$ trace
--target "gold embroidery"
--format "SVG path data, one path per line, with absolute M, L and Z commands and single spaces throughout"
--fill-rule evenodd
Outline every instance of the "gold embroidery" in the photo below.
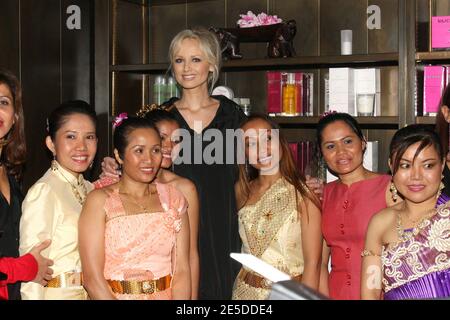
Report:
M 396 243 L 387 247 L 383 247 L 382 258 L 383 271 L 384 275 L 382 280 L 385 292 L 387 292 L 404 284 L 422 277 L 433 272 L 445 270 L 450 268 L 450 223 L 448 222 L 449 210 L 445 205 L 441 205 L 437 210 L 436 214 L 432 218 L 424 220 L 420 230 L 410 240 Z M 408 264 L 409 270 L 408 274 L 403 273 L 405 263 Z M 425 260 L 423 256 L 424 251 L 427 255 Z M 423 241 L 424 236 L 429 241 Z M 429 228 L 424 227 L 429 226 Z

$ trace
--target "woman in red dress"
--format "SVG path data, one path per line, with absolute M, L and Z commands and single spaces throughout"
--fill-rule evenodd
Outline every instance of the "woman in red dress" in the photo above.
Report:
M 356 300 L 360 298 L 361 253 L 363 249 L 367 229 L 370 218 L 379 211 L 394 203 L 390 191 L 390 176 L 369 171 L 363 165 L 363 156 L 366 146 L 366 140 L 356 120 L 348 114 L 342 113 L 329 113 L 318 122 L 317 136 L 320 149 L 330 171 L 337 175 L 339 179 L 324 186 L 322 209 L 322 231 L 324 237 L 320 286 L 320 291 L 333 299 L 342 299 Z M 329 272 L 329 260 L 331 256 L 331 272 Z

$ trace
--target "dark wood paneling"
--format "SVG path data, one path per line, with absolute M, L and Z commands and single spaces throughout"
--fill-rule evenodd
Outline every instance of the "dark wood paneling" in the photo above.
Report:
M 320 0 L 320 37 L 321 55 L 339 55 L 341 52 L 340 30 L 349 29 L 353 31 L 353 37 L 352 46 L 353 54 L 367 54 L 367 29 L 366 24 L 367 16 L 366 12 L 367 8 L 367 2 L 360 0 Z
M 113 154 L 111 148 L 112 143 L 112 132 L 110 123 L 110 77 L 109 66 L 111 61 L 109 57 L 110 37 L 109 27 L 110 27 L 110 0 L 96 0 L 94 3 L 95 29 L 95 33 L 94 37 L 95 43 L 94 57 L 95 61 L 94 86 L 92 93 L 95 97 L 94 103 L 98 119 L 97 135 L 99 140 L 97 152 L 97 159 L 103 159 L 105 156 Z M 94 177 L 99 175 L 98 174 L 101 169 L 99 165 L 102 161 L 96 161 L 94 165 Z
M 388 167 L 388 163 L 389 153 L 388 155 L 389 145 L 391 140 L 396 131 L 397 130 L 389 130 L 386 129 L 382 130 L 364 130 L 364 133 L 369 141 L 378 141 L 378 172 L 383 173 L 388 173 L 389 168 Z
M 117 4 L 116 21 L 117 25 L 116 32 L 116 37 L 117 43 L 113 44 L 116 49 L 116 59 L 115 63 L 120 64 L 139 64 L 143 63 L 143 43 L 142 39 L 143 33 L 142 16 L 143 14 L 141 5 L 119 0 L 117 0 Z
M 430 50 L 430 45 L 429 41 L 430 39 L 429 35 L 430 29 L 429 23 L 430 17 L 430 13 L 429 0 L 416 0 L 417 24 L 417 30 L 416 45 L 417 51 L 421 51 L 421 52 Z
M 22 23 L 21 27 L 22 59 L 22 85 L 24 90 L 23 99 L 26 124 L 26 131 L 28 151 L 28 159 L 24 179 L 24 185 L 25 189 L 32 185 L 43 174 L 50 164 L 50 160 L 44 144 L 45 130 L 45 121 L 50 112 L 59 105 L 61 100 L 60 55 L 60 0 L 30 0 L 21 2 L 21 21 L 27 23 Z
M 202 26 L 208 28 L 212 26 L 221 27 L 225 26 L 225 0 L 215 0 L 213 1 L 192 3 L 187 5 L 187 26 L 189 27 Z
M 158 6 L 150 7 L 150 62 L 154 63 L 161 62 L 168 62 L 168 50 L 172 39 L 177 33 L 186 28 L 186 4 L 176 4 L 178 5 Z
M 61 72 L 62 86 L 62 101 L 80 99 L 88 102 L 92 104 L 93 100 L 91 95 L 93 62 L 91 57 L 93 38 L 91 18 L 93 2 L 89 0 L 61 0 L 61 15 L 62 19 L 61 32 L 61 62 L 62 68 Z M 69 15 L 65 12 L 70 5 L 76 5 L 80 7 L 81 11 L 81 30 L 69 30 L 66 25 L 66 21 Z
M 140 75 L 121 73 L 117 73 L 116 82 L 116 95 L 115 97 L 116 115 L 123 112 L 126 112 L 130 114 L 135 114 L 137 110 L 139 110 L 142 104 L 141 98 L 142 94 L 142 78 Z
M 234 92 L 236 97 L 243 98 L 250 98 L 251 100 L 252 111 L 256 112 L 260 112 L 264 113 L 266 110 L 266 72 L 262 71 L 254 71 L 250 72 L 238 72 L 228 73 L 226 76 L 226 85 L 230 87 Z
M 442 16 L 446 16 L 450 15 L 450 1 L 448 0 L 433 0 L 434 2 L 434 7 L 435 5 L 433 12 L 434 15 Z
M 381 116 L 398 116 L 398 67 L 385 67 L 380 69 L 381 103 Z
M 367 5 L 376 5 L 380 7 L 381 15 L 381 29 L 368 30 L 368 53 L 398 52 L 398 0 L 369 0 Z
M 245 14 L 249 11 L 252 11 L 256 15 L 262 12 L 268 13 L 267 0 L 248 0 L 244 1 L 240 0 L 227 0 L 227 6 L 226 19 L 227 27 L 235 27 L 237 26 L 236 22 L 240 19 L 240 14 Z M 241 52 L 245 58 L 262 58 L 267 57 L 267 45 L 263 43 L 242 43 L 240 46 Z
M 295 1 L 277 0 L 270 0 L 269 12 L 273 15 L 276 15 L 284 21 L 292 19 L 296 20 L 297 26 L 297 33 L 294 39 L 294 48 L 295 46 L 297 56 L 315 56 L 319 55 L 319 43 L 318 45 L 319 35 L 318 27 L 319 19 L 319 1 L 315 0 L 299 0 Z
M 20 55 L 19 48 L 20 42 L 19 31 L 20 19 L 19 7 L 20 3 L 16 0 L 2 0 L 0 3 L 0 10 L 3 14 L 0 20 L 0 41 L 3 45 L 0 51 L 0 67 L 11 71 L 20 79 Z

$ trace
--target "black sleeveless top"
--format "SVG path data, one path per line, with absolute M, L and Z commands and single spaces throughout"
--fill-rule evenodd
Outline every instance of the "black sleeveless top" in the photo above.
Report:
M 174 173 L 189 179 L 196 185 L 199 196 L 199 203 L 200 207 L 199 218 L 200 222 L 199 231 L 200 278 L 199 299 L 231 299 L 232 287 L 240 265 L 229 257 L 231 252 L 240 252 L 241 244 L 238 229 L 238 221 L 235 198 L 234 185 L 238 178 L 238 168 L 235 161 L 231 164 L 226 164 L 226 155 L 231 151 L 236 155 L 234 144 L 234 150 L 223 150 L 223 164 L 216 163 L 210 164 L 205 163 L 203 157 L 199 157 L 203 160 L 198 164 L 194 163 L 196 153 L 198 158 L 200 154 L 207 153 L 211 150 L 213 141 L 207 141 L 203 135 L 209 129 L 216 129 L 220 131 L 225 142 L 226 129 L 238 129 L 241 122 L 245 119 L 245 115 L 237 104 L 223 96 L 213 96 L 214 99 L 219 100 L 220 105 L 214 118 L 200 135 L 190 128 L 175 106 L 171 111 L 179 122 L 180 126 L 188 131 L 191 139 L 191 162 L 174 165 Z M 178 98 L 173 98 L 163 105 L 171 106 Z M 197 147 L 193 144 L 197 141 Z

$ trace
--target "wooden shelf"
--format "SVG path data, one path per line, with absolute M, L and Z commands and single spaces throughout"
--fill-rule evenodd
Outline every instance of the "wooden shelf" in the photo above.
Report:
M 291 127 L 301 125 L 305 125 L 309 127 L 317 125 L 321 117 L 316 116 L 312 116 L 308 117 L 304 116 L 296 116 L 292 117 L 286 116 L 271 116 L 271 120 L 272 119 L 282 127 Z M 359 124 L 364 127 L 381 127 L 398 128 L 398 116 L 380 116 L 378 117 L 355 117 Z
M 186 4 L 198 2 L 213 1 L 211 0 L 122 0 L 120 1 L 130 2 L 135 4 L 149 6 L 149 7 L 163 5 L 185 4 Z
M 307 56 L 287 58 L 246 59 L 225 61 L 221 70 L 225 72 L 234 71 L 250 71 L 273 70 L 279 70 L 284 68 L 295 69 L 293 68 L 304 69 L 314 69 L 336 67 L 357 67 L 380 66 L 385 66 L 398 65 L 398 53 L 384 53 L 380 54 L 359 55 L 337 56 Z M 110 71 L 117 72 L 144 73 L 152 74 L 166 72 L 169 67 L 169 63 L 153 63 L 155 64 L 135 65 L 115 65 L 110 67 Z
M 436 121 L 436 117 L 434 116 L 417 116 L 416 119 L 416 123 L 419 124 L 427 124 L 434 125 Z
M 450 62 L 450 51 L 436 51 L 432 52 L 417 52 L 416 55 L 416 61 L 419 63 L 427 63 L 435 61 L 438 62 Z

